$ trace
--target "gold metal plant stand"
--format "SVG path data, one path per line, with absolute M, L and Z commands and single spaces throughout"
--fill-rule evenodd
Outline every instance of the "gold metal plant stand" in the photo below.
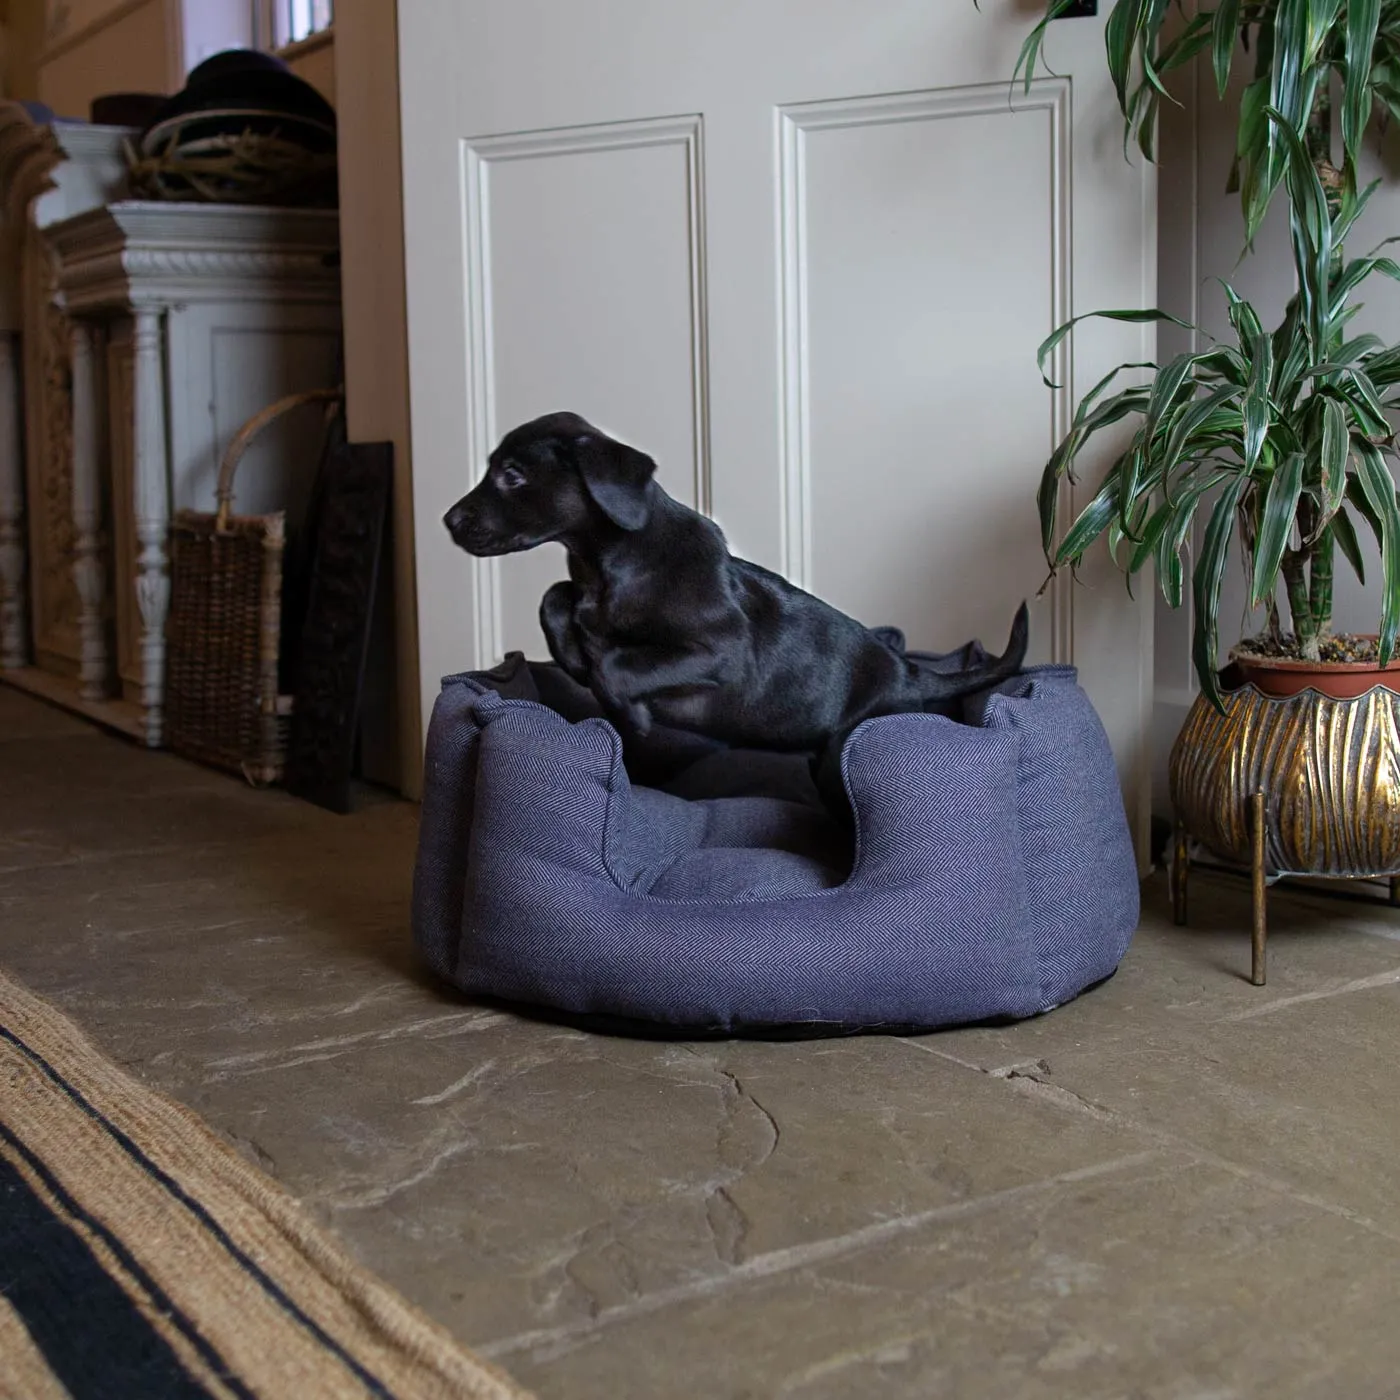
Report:
M 1223 715 L 1203 697 L 1198 697 L 1173 748 L 1169 766 L 1171 796 L 1177 822 L 1171 884 L 1174 922 L 1187 922 L 1190 863 L 1189 838 L 1194 837 L 1220 859 L 1251 869 L 1253 901 L 1251 983 L 1261 987 L 1266 981 L 1267 887 L 1279 879 L 1302 876 L 1389 881 L 1390 904 L 1400 906 L 1400 694 L 1379 686 L 1353 699 L 1335 699 L 1312 690 L 1284 699 L 1266 696 L 1250 684 L 1226 692 Z

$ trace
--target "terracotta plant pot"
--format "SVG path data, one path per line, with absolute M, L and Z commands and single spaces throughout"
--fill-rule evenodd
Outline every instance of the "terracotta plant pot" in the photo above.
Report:
M 1234 651 L 1230 658 L 1243 683 L 1251 684 L 1264 695 L 1277 698 L 1288 698 L 1312 689 L 1324 696 L 1340 700 L 1357 698 L 1378 684 L 1390 685 L 1400 691 L 1400 674 L 1400 658 L 1391 661 L 1383 668 L 1374 662 L 1317 662 L 1278 657 L 1265 657 Z M 1357 634 L 1373 641 L 1373 635 Z

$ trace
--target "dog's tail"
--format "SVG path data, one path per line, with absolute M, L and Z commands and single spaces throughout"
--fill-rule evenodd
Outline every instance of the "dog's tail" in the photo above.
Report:
M 1029 615 L 1027 603 L 1023 601 L 1014 618 L 1006 650 L 998 657 L 987 658 L 974 643 L 964 649 L 965 663 L 956 670 L 928 667 L 920 667 L 927 710 L 934 710 L 950 701 L 994 686 L 1018 674 L 1023 667 L 1029 644 Z
M 996 674 L 993 684 L 1017 674 L 1023 667 L 1029 644 L 1029 614 L 1027 602 L 1023 600 L 1014 617 L 1006 651 L 990 667 Z

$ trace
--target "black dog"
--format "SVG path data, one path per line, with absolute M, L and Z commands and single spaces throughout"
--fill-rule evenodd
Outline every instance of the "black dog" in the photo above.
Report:
M 575 414 L 555 412 L 509 432 L 490 457 L 487 476 L 444 517 L 454 542 L 473 556 L 503 555 L 555 540 L 567 547 L 571 580 L 549 588 L 539 614 L 552 657 L 565 672 L 592 691 L 611 718 L 642 736 L 656 723 L 705 735 L 738 747 L 822 753 L 867 718 L 894 713 L 947 711 L 958 697 L 994 684 L 1019 671 L 1027 648 L 1028 618 L 1024 603 L 1017 613 L 1006 654 L 979 668 L 941 674 L 921 669 L 861 624 L 768 570 L 731 555 L 718 526 L 672 498 L 655 482 L 653 458 L 606 435 Z

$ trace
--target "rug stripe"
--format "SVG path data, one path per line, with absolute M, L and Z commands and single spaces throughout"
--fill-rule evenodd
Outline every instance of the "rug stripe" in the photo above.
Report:
M 87 1214 L 125 1243 L 129 1252 L 215 1349 L 245 1388 L 260 1397 L 297 1396 L 301 1400 L 345 1400 L 369 1394 L 350 1366 L 278 1299 L 281 1292 L 393 1393 L 422 1400 L 529 1400 L 529 1394 L 359 1265 L 279 1184 L 245 1160 L 185 1106 L 141 1083 L 96 1049 L 75 1024 L 0 970 L 0 1115 Z M 189 1375 L 222 1400 L 239 1399 L 131 1274 L 100 1234 L 66 1212 L 27 1160 L 0 1137 L 0 1152 L 55 1215 L 65 1220 L 173 1350 Z M 0 1399 L 64 1400 L 64 1395 L 19 1321 L 0 1301 Z M 12 1382 L 17 1370 L 51 1382 L 42 1392 Z M 68 1338 L 80 1350 L 92 1340 L 80 1326 Z M 20 1354 L 4 1345 L 11 1336 L 24 1343 Z M 265 1287 L 262 1278 L 276 1280 L 277 1293 Z M 90 1361 L 101 1365 L 100 1341 Z
M 12 1400 L 72 1400 L 71 1396 L 54 1375 L 23 1322 L 0 1291 L 0 1397 Z
M 168 1346 L 182 1367 L 212 1400 L 254 1400 L 253 1392 L 220 1355 L 218 1347 L 204 1335 L 187 1311 L 177 1306 L 158 1280 L 149 1275 L 124 1241 L 105 1220 L 86 1207 L 78 1205 L 71 1192 L 31 1144 L 20 1142 L 16 1134 L 0 1119 L 0 1162 L 16 1173 L 50 1217 L 71 1230 L 96 1263 L 136 1309 L 144 1321 Z M 0 1389 L 0 1400 L 9 1400 L 9 1392 Z
M 54 1373 L 75 1400 L 106 1400 L 115 1395 L 141 1396 L 145 1400 L 207 1400 L 209 1392 L 185 1371 L 171 1347 L 150 1325 L 129 1296 L 96 1259 L 83 1239 L 45 1204 L 11 1162 L 0 1157 L 0 1288 Z M 104 1351 L 99 1374 L 89 1364 L 92 1352 L 72 1346 L 74 1331 L 80 1327 L 101 1337 Z
M 136 1309 L 136 1304 L 92 1255 L 86 1241 L 55 1209 L 62 1211 L 101 1241 L 116 1262 L 193 1350 L 204 1364 L 242 1400 L 257 1400 L 253 1393 L 232 1372 L 218 1351 L 143 1267 L 121 1238 L 79 1202 L 42 1160 L 0 1118 L 0 1138 L 25 1164 L 53 1197 L 53 1206 L 42 1199 L 13 1162 L 0 1153 L 0 1163 L 39 1204 L 45 1217 L 66 1229 L 99 1271 Z M 11 1242 L 10 1258 L 18 1257 L 14 1247 L 25 1237 L 16 1231 Z M 202 1385 L 193 1394 L 208 1394 Z
M 192 1214 L 251 1278 L 317 1341 L 353 1373 L 370 1394 L 382 1400 L 395 1400 L 393 1393 L 361 1363 L 333 1338 L 270 1278 L 229 1236 L 198 1200 L 189 1195 L 171 1176 L 150 1160 L 137 1144 L 95 1107 L 37 1051 L 6 1027 L 0 1026 L 0 1039 L 6 1040 L 32 1063 L 79 1108 L 101 1127 L 143 1171 L 162 1186 Z

